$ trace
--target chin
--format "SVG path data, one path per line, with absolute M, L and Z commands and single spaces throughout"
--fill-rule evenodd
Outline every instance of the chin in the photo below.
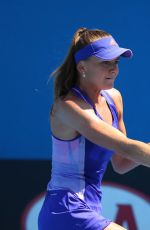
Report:
M 114 85 L 110 85 L 112 86 L 105 86 L 101 89 L 104 90 L 108 90 L 114 88 Z

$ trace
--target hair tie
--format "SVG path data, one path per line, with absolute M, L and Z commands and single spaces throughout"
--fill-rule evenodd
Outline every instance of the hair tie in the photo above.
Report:
M 86 29 L 84 29 L 78 33 L 81 35 L 85 32 L 88 31 L 87 27 Z

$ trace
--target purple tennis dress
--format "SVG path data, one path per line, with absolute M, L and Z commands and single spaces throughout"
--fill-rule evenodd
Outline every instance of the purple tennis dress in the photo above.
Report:
M 102 215 L 101 198 L 102 200 L 101 182 L 109 161 L 114 152 L 110 150 L 93 143 L 82 135 L 80 135 L 71 140 L 62 140 L 52 135 L 52 168 L 51 179 L 48 184 L 46 196 L 38 218 L 38 229 L 41 230 L 102 230 L 110 224 L 111 220 L 104 218 Z M 113 117 L 113 127 L 118 128 L 118 116 L 114 102 L 107 92 L 104 90 L 99 93 L 105 98 Z M 103 120 L 99 113 L 98 113 L 85 92 L 84 92 L 78 87 L 72 87 L 72 92 L 78 97 L 89 103 L 98 117 Z

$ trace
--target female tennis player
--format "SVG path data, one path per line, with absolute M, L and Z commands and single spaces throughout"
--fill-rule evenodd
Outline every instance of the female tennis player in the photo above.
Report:
M 131 139 L 126 136 L 126 131 L 123 119 L 123 108 L 122 97 L 119 91 L 114 88 L 114 82 L 118 74 L 118 63 L 121 57 L 132 57 L 132 51 L 129 49 L 121 48 L 110 34 L 104 31 L 97 29 L 90 30 L 85 28 L 79 28 L 75 33 L 67 56 L 63 64 L 51 74 L 55 79 L 55 97 L 50 116 L 52 137 L 52 166 L 51 179 L 48 184 L 46 196 L 38 218 L 38 224 L 39 230 L 125 230 L 125 228 L 102 216 L 102 212 L 101 201 L 102 197 L 101 186 L 102 179 L 108 164 L 110 160 L 115 171 L 121 174 L 125 173 L 141 164 L 150 167 L 150 146 L 145 143 Z

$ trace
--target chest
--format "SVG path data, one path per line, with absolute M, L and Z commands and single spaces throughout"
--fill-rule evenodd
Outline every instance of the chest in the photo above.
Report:
M 99 104 L 95 104 L 95 108 L 96 110 L 100 115 L 103 120 L 107 123 L 111 125 L 112 125 L 113 121 L 113 117 L 112 112 L 110 106 L 106 101 L 105 99 L 103 102 L 104 103 Z

